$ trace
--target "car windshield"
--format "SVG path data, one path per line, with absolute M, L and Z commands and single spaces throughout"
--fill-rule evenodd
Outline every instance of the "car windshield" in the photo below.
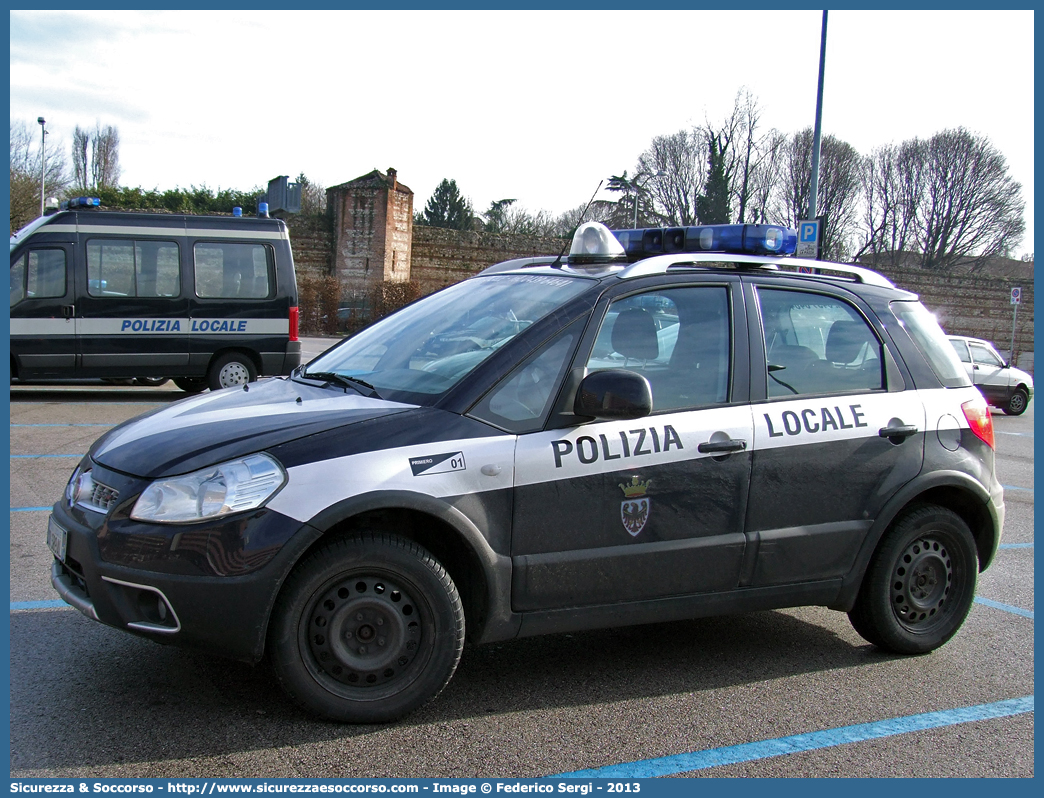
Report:
M 584 278 L 553 275 L 518 275 L 508 274 L 470 279 L 433 294 L 381 320 L 307 364 L 303 374 L 325 375 L 328 381 L 344 384 L 337 376 L 363 381 L 383 399 L 430 405 L 520 332 L 571 300 L 591 284 Z

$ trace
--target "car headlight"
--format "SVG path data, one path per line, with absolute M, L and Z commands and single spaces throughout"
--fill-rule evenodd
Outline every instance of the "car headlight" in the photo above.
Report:
M 273 457 L 262 453 L 226 462 L 184 475 L 155 481 L 146 488 L 138 498 L 131 513 L 132 519 L 156 523 L 176 523 L 191 522 L 259 508 L 286 483 L 287 477 L 282 467 Z

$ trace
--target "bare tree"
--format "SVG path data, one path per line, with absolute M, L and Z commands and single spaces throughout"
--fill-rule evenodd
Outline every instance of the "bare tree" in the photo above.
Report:
M 79 190 L 90 192 L 105 188 L 114 188 L 118 186 L 121 171 L 119 163 L 119 134 L 117 128 L 111 125 L 103 127 L 97 122 L 94 130 L 81 129 L 78 125 L 74 130 L 72 150 L 74 177 L 74 185 Z
M 655 137 L 650 146 L 639 158 L 636 175 L 654 175 L 661 171 L 666 172 L 664 177 L 649 180 L 645 185 L 653 200 L 653 213 L 659 217 L 662 224 L 673 226 L 684 226 L 696 224 L 696 200 L 705 183 L 707 167 L 705 140 L 698 131 L 681 130 L 674 134 Z
M 10 226 L 12 234 L 39 215 L 41 158 L 39 131 L 22 121 L 12 120 L 10 124 Z M 47 144 L 45 152 L 46 160 L 45 189 L 48 196 L 62 197 L 68 186 L 67 167 L 60 143 L 52 141 Z
M 855 257 L 870 251 L 875 257 L 875 262 L 899 266 L 904 252 L 915 248 L 915 221 L 922 194 L 922 147 L 919 141 L 911 140 L 899 146 L 889 145 L 878 148 L 863 160 L 861 175 L 864 199 L 861 226 L 862 243 Z
M 1020 244 L 1025 230 L 1024 214 L 1025 204 L 1021 196 L 1021 186 L 1008 175 L 1006 160 L 987 137 L 974 135 L 963 128 L 936 133 L 923 147 L 923 173 L 924 195 L 917 212 L 918 236 L 923 268 L 948 269 L 969 258 L 980 268 L 988 257 L 1007 254 Z
M 817 212 L 826 217 L 822 247 L 824 257 L 835 260 L 845 259 L 850 249 L 850 242 L 856 232 L 859 206 L 862 188 L 860 173 L 862 159 L 852 146 L 831 136 L 823 136 L 821 150 Z M 810 192 L 813 132 L 810 127 L 793 136 L 783 150 L 782 164 L 783 172 L 774 207 L 775 221 L 794 227 L 807 216 Z

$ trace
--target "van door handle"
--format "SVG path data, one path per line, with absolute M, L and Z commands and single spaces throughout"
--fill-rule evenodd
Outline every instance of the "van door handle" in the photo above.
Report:
M 918 433 L 918 428 L 914 425 L 893 425 L 879 429 L 879 436 L 888 439 L 895 444 L 902 443 L 905 439 Z
M 63 315 L 66 319 L 70 319 L 75 317 L 75 305 L 66 305 L 62 307 Z
M 709 441 L 699 444 L 697 448 L 698 452 L 703 453 L 725 454 L 745 450 L 747 445 L 746 441 L 741 439 L 730 439 L 721 441 Z

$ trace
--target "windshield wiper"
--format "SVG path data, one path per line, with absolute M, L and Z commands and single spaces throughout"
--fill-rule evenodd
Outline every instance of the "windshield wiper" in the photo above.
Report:
M 309 379 L 322 380 L 328 382 L 333 382 L 351 388 L 361 394 L 370 398 L 381 398 L 374 386 L 358 378 L 345 375 L 334 372 L 303 372 L 302 377 Z M 366 391 L 360 390 L 360 388 L 366 389 Z

